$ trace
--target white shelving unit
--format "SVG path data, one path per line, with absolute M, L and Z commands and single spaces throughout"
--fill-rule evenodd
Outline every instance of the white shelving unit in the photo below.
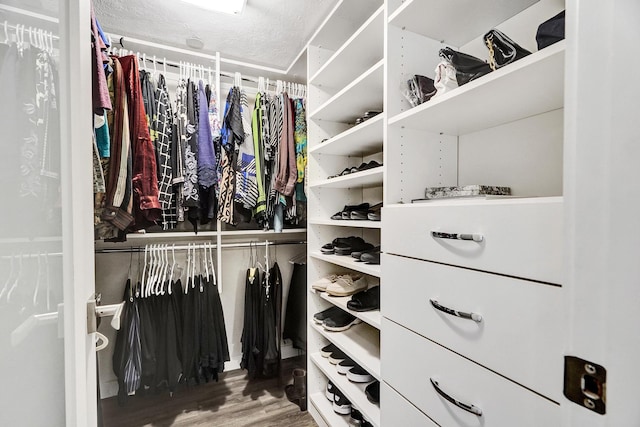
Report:
M 424 197 L 425 188 L 474 184 L 510 187 L 515 198 L 509 200 L 502 214 L 506 218 L 515 218 L 522 209 L 532 205 L 531 218 L 542 218 L 549 201 L 563 204 L 563 167 L 565 68 L 566 42 L 560 42 L 537 52 L 535 40 L 537 25 L 564 9 L 564 0 L 490 0 L 479 3 L 464 1 L 408 0 L 394 3 L 395 9 L 389 8 L 386 32 L 385 110 L 387 121 L 384 127 L 385 207 L 382 217 L 382 248 L 388 248 L 382 259 L 381 271 L 382 309 L 382 341 L 381 366 L 384 381 L 402 397 L 404 404 L 414 406 L 439 425 L 477 425 L 478 418 L 445 401 L 430 387 L 416 388 L 413 370 L 400 368 L 402 362 L 397 349 L 433 342 L 446 362 L 436 371 L 448 381 L 458 374 L 453 369 L 455 358 L 462 354 L 478 371 L 464 379 L 470 385 L 483 375 L 517 382 L 524 401 L 533 406 L 540 397 L 532 389 L 554 403 L 562 386 L 557 365 L 541 368 L 553 385 L 543 390 L 530 378 L 518 381 L 519 367 L 509 371 L 508 362 L 478 361 L 477 349 L 484 345 L 489 331 L 496 331 L 495 315 L 478 301 L 489 290 L 476 279 L 467 294 L 449 298 L 444 305 L 484 314 L 479 328 L 473 321 L 458 324 L 456 318 L 427 304 L 398 309 L 398 301 L 412 294 L 410 280 L 431 275 L 427 293 L 436 298 L 463 284 L 468 259 L 480 260 L 473 269 L 510 276 L 513 288 L 528 286 L 526 268 L 518 264 L 525 249 L 531 248 L 533 256 L 561 252 L 562 214 L 543 219 L 544 229 L 555 229 L 557 238 L 550 238 L 545 253 L 540 231 L 532 232 L 523 249 L 518 247 L 517 238 L 500 244 L 491 228 L 508 236 L 535 229 L 530 220 L 522 227 L 511 227 L 494 209 L 502 202 L 477 198 L 460 202 L 429 202 L 407 206 L 412 200 Z M 492 28 L 498 28 L 533 54 L 412 108 L 401 93 L 402 84 L 416 74 L 433 78 L 439 51 L 444 45 L 485 60 L 489 55 L 481 37 Z M 453 233 L 480 233 L 487 236 L 481 244 L 459 245 L 452 241 L 434 238 L 426 230 L 442 230 Z M 490 394 L 473 394 L 463 388 L 450 385 L 445 389 L 457 398 L 481 402 L 489 409 Z M 484 418 L 487 425 L 514 425 L 508 410 Z M 562 353 L 552 335 L 541 333 L 556 356 L 549 359 L 562 363 Z M 555 256 L 536 264 L 543 273 L 558 271 Z M 394 300 L 389 290 L 396 282 L 409 291 L 403 298 Z M 543 422 L 543 415 L 520 415 L 534 425 L 561 424 Z M 462 329 L 470 333 L 458 348 L 447 345 L 453 337 L 460 338 Z M 437 280 L 430 269 L 434 264 L 447 275 L 447 280 Z M 493 251 L 499 251 L 499 262 L 493 266 L 485 257 Z M 397 324 L 407 330 L 406 341 L 394 333 Z M 497 333 L 507 352 L 513 343 L 503 334 Z M 407 259 L 412 259 L 411 268 L 397 268 Z M 433 314 L 443 322 L 435 324 L 427 320 Z M 424 358 L 436 361 L 435 354 L 424 353 Z M 433 244 L 433 252 L 422 249 Z M 520 258 L 511 259 L 515 252 Z
M 339 390 L 351 401 L 353 406 L 360 410 L 367 420 L 377 427 L 380 427 L 380 408 L 376 405 L 368 401 L 364 392 L 365 388 L 369 383 L 365 384 L 354 383 L 348 380 L 345 376 L 338 373 L 335 367 L 327 359 L 322 357 L 319 353 L 314 353 L 309 356 L 311 362 L 323 372 L 326 377 L 332 381 Z
M 378 285 L 381 270 L 379 265 L 368 265 L 349 256 L 325 255 L 319 251 L 320 247 L 338 237 L 357 236 L 374 245 L 380 244 L 381 221 L 330 220 L 331 216 L 348 205 L 357 205 L 367 201 L 371 206 L 382 201 L 386 169 L 383 162 L 384 152 L 383 138 L 385 114 L 381 113 L 355 126 L 356 119 L 371 111 L 383 111 L 384 71 L 384 28 L 386 24 L 386 11 L 382 0 L 341 0 L 308 45 L 308 124 L 309 170 L 308 219 L 308 284 L 334 272 L 358 272 L 368 275 L 370 286 Z M 351 383 L 320 355 L 319 350 L 329 342 L 333 343 L 377 379 L 381 380 L 380 359 L 380 338 L 381 316 L 379 310 L 357 313 L 349 310 L 346 305 L 352 296 L 336 298 L 310 290 L 308 297 L 308 391 L 312 398 L 312 414 L 319 424 L 342 425 L 344 419 L 336 414 L 324 396 L 327 381 L 331 379 L 366 419 L 376 426 L 380 425 L 380 408 L 368 401 L 364 391 L 365 385 Z M 364 321 L 343 332 L 329 332 L 313 322 L 312 315 L 333 305 Z M 327 178 L 347 168 L 355 167 L 374 160 L 383 166 L 332 178 Z

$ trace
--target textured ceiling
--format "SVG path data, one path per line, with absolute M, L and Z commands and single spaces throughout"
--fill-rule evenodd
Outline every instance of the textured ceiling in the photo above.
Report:
M 196 36 L 204 42 L 203 52 L 212 53 L 218 50 L 223 57 L 284 69 L 288 68 L 338 0 L 248 0 L 243 15 L 237 16 L 212 12 L 178 0 L 93 0 L 96 15 L 105 31 L 178 47 L 187 48 L 185 39 Z

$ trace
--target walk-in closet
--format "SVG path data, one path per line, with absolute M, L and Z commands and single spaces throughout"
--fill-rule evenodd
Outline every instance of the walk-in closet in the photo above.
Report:
M 0 199 L 0 373 L 5 380 L 1 393 L 0 426 L 135 427 L 139 426 L 446 427 L 615 427 L 640 425 L 640 411 L 634 401 L 640 318 L 636 311 L 640 230 L 638 126 L 640 83 L 632 77 L 640 35 L 638 1 L 520 0 L 0 0 Z

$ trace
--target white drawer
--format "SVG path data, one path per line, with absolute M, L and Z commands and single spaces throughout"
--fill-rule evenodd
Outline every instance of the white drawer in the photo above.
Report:
M 437 425 L 414 406 L 383 381 L 381 384 L 381 427 L 388 427 L 401 426 L 406 427 L 437 427 Z
M 515 199 L 479 201 L 475 200 L 439 201 L 416 205 L 384 207 L 382 229 L 382 247 L 384 252 L 413 257 L 557 284 L 562 282 L 563 238 L 562 197 L 547 198 Z M 434 237 L 433 232 L 482 236 L 483 241 L 459 240 Z
M 383 273 L 381 291 L 381 311 L 384 316 L 416 332 L 556 401 L 562 399 L 563 358 L 562 353 L 562 296 L 560 287 L 450 266 L 391 255 L 383 254 Z M 438 309 L 431 303 L 432 298 L 441 306 L 461 312 L 481 315 L 480 321 L 455 316 Z
M 381 347 L 382 355 L 382 367 L 385 381 L 442 427 L 456 426 L 476 427 L 535 427 L 560 425 L 560 406 L 470 361 L 384 318 Z M 453 404 L 438 393 L 430 380 L 436 380 L 443 392 L 462 403 L 478 408 L 483 414 L 479 416 Z

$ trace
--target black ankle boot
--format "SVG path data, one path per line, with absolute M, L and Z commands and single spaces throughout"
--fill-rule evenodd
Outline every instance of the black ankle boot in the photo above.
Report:
M 285 393 L 289 401 L 298 405 L 301 411 L 307 411 L 306 380 L 306 371 L 303 369 L 294 369 L 292 374 L 293 378 L 293 384 L 287 385 L 285 388 Z

